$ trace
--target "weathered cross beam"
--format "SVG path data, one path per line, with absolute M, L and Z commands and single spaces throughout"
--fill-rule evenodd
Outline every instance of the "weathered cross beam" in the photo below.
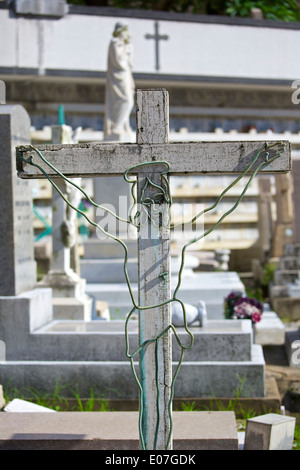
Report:
M 41 145 L 37 147 L 51 164 L 62 172 L 66 177 L 75 177 L 118 176 L 123 176 L 127 169 L 145 162 L 150 162 L 158 160 L 166 160 L 170 165 L 170 175 L 204 175 L 241 174 L 252 160 L 261 143 L 257 141 L 236 142 L 232 141 L 226 142 L 191 142 L 177 143 L 145 142 L 145 134 L 149 135 L 146 131 L 146 126 L 151 123 L 151 116 L 148 122 L 142 122 L 137 131 L 137 144 L 94 143 L 80 144 L 69 144 L 55 145 L 51 144 Z M 280 159 L 273 161 L 268 167 L 264 168 L 263 173 L 285 173 L 290 171 L 290 142 L 285 142 L 286 148 Z M 39 170 L 18 159 L 18 170 L 20 178 L 44 178 Z M 28 147 L 20 147 L 23 157 L 27 159 L 35 153 Z M 44 163 L 39 162 L 42 168 L 51 176 L 57 176 L 55 172 Z M 141 109 L 137 117 L 142 119 Z M 157 119 L 154 113 L 152 119 Z M 143 112 L 148 111 L 143 107 Z M 149 133 L 154 137 L 153 132 Z
M 137 174 L 137 201 L 142 197 L 154 201 L 158 186 L 162 186 L 162 164 L 157 162 L 168 162 L 170 169 L 169 175 L 234 174 L 242 174 L 253 160 L 263 142 L 212 142 L 168 143 L 168 93 L 164 90 L 137 90 L 137 144 L 121 143 L 101 143 L 66 145 L 43 145 L 36 147 L 51 164 L 67 177 L 122 176 L 129 168 L 133 168 L 130 174 Z M 170 246 L 170 235 L 168 227 L 162 223 L 153 225 L 149 218 L 138 231 L 139 299 L 139 325 L 140 343 L 156 337 L 171 324 L 171 303 L 165 303 L 170 297 L 170 278 L 169 274 Z M 171 393 L 172 369 L 171 329 L 159 340 L 155 363 L 155 344 L 151 343 L 140 354 L 140 372 L 143 389 L 142 424 L 145 447 L 152 450 L 156 438 L 156 450 L 165 449 L 169 441 L 172 448 L 168 409 Z M 290 169 L 291 163 L 289 142 L 284 142 L 284 152 L 263 169 L 263 173 L 287 173 Z M 21 158 L 17 158 L 18 175 L 22 178 L 39 178 L 44 177 L 40 170 L 27 163 Z M 17 154 L 29 161 L 30 157 L 35 155 L 31 147 L 17 147 Z M 52 177 L 58 176 L 55 171 L 39 160 L 38 164 Z M 157 403 L 156 385 L 158 383 L 160 423 L 156 429 Z M 270 156 L 277 152 L 271 147 Z M 148 309 L 141 309 L 146 306 L 155 306 Z M 258 160 L 251 171 L 260 163 Z M 155 185 L 148 185 L 150 179 Z M 144 166 L 147 162 L 152 164 Z

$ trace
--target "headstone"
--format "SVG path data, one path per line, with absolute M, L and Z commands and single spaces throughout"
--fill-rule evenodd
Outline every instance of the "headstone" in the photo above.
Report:
M 294 417 L 280 415 L 273 413 L 253 418 L 247 420 L 245 438 L 244 450 L 291 450 L 293 445 L 295 425 L 296 418 Z
M 80 277 L 73 267 L 71 255 L 78 242 L 77 238 L 78 236 L 77 213 L 69 208 L 59 193 L 53 189 L 52 194 L 52 246 L 51 269 L 37 285 L 41 287 L 48 287 L 52 288 L 53 296 L 53 318 L 58 319 L 80 319 L 89 320 L 92 316 L 93 301 L 85 292 L 86 280 Z M 55 183 L 65 197 L 76 207 L 78 207 L 81 199 L 82 193 L 62 178 L 56 178 Z M 52 143 L 72 143 L 72 128 L 64 124 L 52 127 Z M 73 182 L 80 186 L 81 179 L 73 179 Z M 76 252 L 75 257 L 79 254 Z
M 258 179 L 259 194 L 258 195 L 258 238 L 259 248 L 260 262 L 265 263 L 268 259 L 272 253 L 273 230 L 272 209 L 272 203 L 271 184 L 270 177 L 263 176 Z
M 293 196 L 292 196 L 294 216 L 294 243 L 299 245 L 300 241 L 300 159 L 294 156 L 293 161 L 293 165 L 291 174 L 292 178 L 293 188 Z
M 0 149 L 2 168 L 0 179 L 0 196 L 1 206 L 0 229 L 0 328 L 1 364 L 6 365 L 13 355 L 26 350 L 27 346 L 25 331 L 30 332 L 39 326 L 52 320 L 51 289 L 35 289 L 36 281 L 36 264 L 34 260 L 32 195 L 30 182 L 21 181 L 17 176 L 15 161 L 15 147 L 20 141 L 24 144 L 30 142 L 30 119 L 24 108 L 18 105 L 12 106 L 0 105 Z
M 273 257 L 279 257 L 283 255 L 283 249 L 286 244 L 294 243 L 294 228 L 293 215 L 292 192 L 292 182 L 291 175 L 289 172 L 288 174 L 276 175 L 275 178 L 276 192 L 275 196 L 276 204 L 276 219 L 273 244 Z
M 269 295 L 273 308 L 281 318 L 285 317 L 294 320 L 300 319 L 299 313 L 300 297 L 299 259 L 300 247 L 300 243 L 291 243 L 285 245 L 283 248 L 283 253 L 279 260 L 278 266 L 275 270 L 273 279 L 269 286 Z
M 0 201 L 1 206 L 0 229 L 0 296 L 15 296 L 34 287 L 36 282 L 36 264 L 34 259 L 33 238 L 33 222 L 32 193 L 30 181 L 22 181 L 17 177 L 15 163 L 15 145 L 30 143 L 30 119 L 24 108 L 18 105 L 14 106 L 0 105 L 0 149 L 2 170 L 0 176 Z
M 0 81 L 0 104 L 2 105 L 6 103 L 6 89 L 5 82 L 1 80 Z

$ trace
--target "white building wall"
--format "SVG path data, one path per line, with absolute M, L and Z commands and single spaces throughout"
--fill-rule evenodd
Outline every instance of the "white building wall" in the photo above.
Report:
M 300 63 L 297 59 L 300 40 L 300 29 L 290 29 L 198 23 L 159 20 L 160 34 L 167 34 L 170 39 L 160 41 L 160 61 L 161 67 L 158 73 L 165 74 L 179 74 L 192 77 L 197 76 L 245 78 L 276 80 L 294 80 L 300 78 Z M 155 51 L 154 40 L 145 39 L 145 33 L 154 34 L 155 19 L 122 18 L 93 15 L 68 14 L 60 19 L 47 19 L 23 17 L 14 17 L 8 9 L 0 9 L 0 68 L 13 67 L 38 69 L 41 75 L 46 70 L 65 70 L 105 72 L 108 46 L 115 23 L 123 20 L 129 25 L 134 49 L 134 72 L 143 74 L 156 73 L 155 64 Z

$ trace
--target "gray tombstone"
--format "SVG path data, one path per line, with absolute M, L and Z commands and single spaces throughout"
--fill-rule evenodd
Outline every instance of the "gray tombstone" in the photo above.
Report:
M 5 84 L 1 79 L 0 82 L 0 104 L 4 104 L 6 103 L 5 99 L 6 101 L 6 89 Z
M 294 227 L 295 235 L 294 242 L 299 245 L 300 241 L 300 187 L 300 159 L 297 157 L 293 157 L 292 175 L 293 187 L 293 198 L 294 220 Z
M 258 180 L 259 191 L 258 202 L 258 221 L 259 243 L 259 252 L 260 260 L 263 264 L 270 257 L 272 248 L 273 233 L 272 206 L 272 202 L 271 181 L 270 176 L 261 176 Z
M 4 365 L 18 351 L 22 351 L 22 358 L 28 347 L 23 326 L 28 333 L 52 319 L 51 289 L 35 289 L 36 281 L 36 264 L 34 258 L 33 216 L 31 182 L 23 180 L 17 177 L 15 158 L 15 146 L 22 144 L 28 144 L 30 140 L 30 119 L 23 106 L 17 105 L 10 106 L 0 105 L 0 149 L 1 161 L 0 184 L 0 311 L 0 359 Z
M 276 192 L 275 196 L 276 208 L 276 219 L 273 243 L 273 251 L 272 256 L 279 257 L 283 255 L 285 245 L 294 242 L 294 219 L 292 195 L 292 177 L 290 173 L 287 174 L 275 175 L 275 180 Z
M 90 320 L 92 315 L 92 298 L 85 294 L 86 281 L 79 276 L 73 269 L 71 261 L 71 250 L 74 249 L 77 242 L 77 226 L 76 213 L 74 210 L 70 210 L 61 196 L 56 190 L 53 190 L 52 199 L 52 248 L 51 269 L 38 284 L 39 287 L 51 287 L 53 295 L 53 318 L 58 319 L 77 319 Z M 62 178 L 56 178 L 55 184 L 71 203 L 77 208 L 81 198 L 81 193 L 70 184 L 65 182 Z M 71 144 L 72 140 L 72 127 L 64 125 L 52 126 L 52 142 L 56 144 L 61 143 Z M 80 185 L 80 179 L 71 179 L 75 184 Z
M 1 161 L 0 184 L 0 209 L 1 213 L 0 222 L 0 296 L 15 296 L 33 288 L 36 282 L 36 264 L 34 258 L 33 235 L 33 220 L 31 181 L 20 180 L 17 176 L 15 162 L 15 146 L 28 143 L 30 139 L 30 118 L 23 107 L 19 105 L 10 106 L 6 105 L 0 105 L 0 149 Z

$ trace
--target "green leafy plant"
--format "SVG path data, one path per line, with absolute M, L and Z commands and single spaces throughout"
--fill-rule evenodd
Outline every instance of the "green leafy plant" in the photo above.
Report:
M 237 0 L 156 0 L 152 1 L 148 0 L 68 0 L 68 3 L 78 5 L 99 6 L 106 7 L 104 6 L 128 9 L 140 9 L 186 13 L 216 15 L 224 15 L 246 17 L 250 17 L 252 8 L 261 8 L 264 18 L 270 20 L 296 21 L 300 21 L 299 2 L 296 0 Z
M 246 17 L 250 16 L 251 10 L 255 6 L 256 2 L 254 1 L 232 0 L 226 2 L 226 11 L 227 15 L 233 16 L 237 16 Z
M 272 263 L 266 263 L 263 267 L 262 279 L 261 282 L 263 286 L 268 286 L 270 282 L 272 282 L 274 278 L 274 273 L 276 269 L 276 265 Z
M 58 411 L 114 411 L 109 408 L 109 403 L 107 399 L 100 396 L 97 397 L 93 388 L 90 388 L 90 396 L 85 398 L 81 397 L 77 387 L 74 388 L 69 385 L 61 386 L 57 383 L 55 386 L 54 391 L 50 393 L 46 392 L 40 391 L 33 387 L 24 389 L 23 392 L 12 386 L 10 381 L 3 391 L 5 402 L 8 403 L 15 398 L 21 399 Z M 71 397 L 67 398 L 65 394 L 66 389 Z M 74 397 L 77 404 L 74 407 Z
M 300 450 L 300 425 L 297 425 L 296 423 L 294 437 L 293 450 Z
M 73 394 L 77 401 L 78 409 L 80 411 L 92 411 L 94 410 L 95 400 L 94 392 L 92 388 L 90 388 L 90 396 L 85 402 L 85 404 L 83 401 L 78 390 L 79 389 L 73 390 Z
M 182 412 L 183 411 L 200 411 L 200 409 L 198 408 L 196 408 L 196 404 L 194 400 L 193 402 L 187 402 L 181 403 Z
M 226 2 L 226 14 L 232 16 L 249 17 L 251 14 L 251 8 L 260 8 L 262 11 L 264 19 L 272 20 L 295 21 L 300 21 L 300 8 L 299 3 L 295 0 L 276 1 L 266 0 L 245 0 L 247 1 L 239 0 L 230 0 Z
M 246 293 L 247 297 L 251 298 L 251 297 L 262 303 L 264 302 L 264 298 L 263 291 L 262 287 L 257 286 L 255 287 L 246 287 Z
M 240 400 L 244 387 L 247 377 L 245 376 L 241 377 L 237 373 L 237 378 L 239 382 L 237 386 L 234 391 L 234 397 L 225 403 L 222 399 L 215 398 L 214 394 L 210 397 L 208 406 L 203 405 L 202 408 L 208 411 L 214 410 L 223 411 L 233 411 L 240 419 L 245 420 L 254 417 L 257 413 L 255 410 L 247 408 L 243 408 Z M 194 400 L 191 402 L 185 402 L 181 403 L 181 411 L 198 411 L 202 410 L 198 407 L 198 409 Z

